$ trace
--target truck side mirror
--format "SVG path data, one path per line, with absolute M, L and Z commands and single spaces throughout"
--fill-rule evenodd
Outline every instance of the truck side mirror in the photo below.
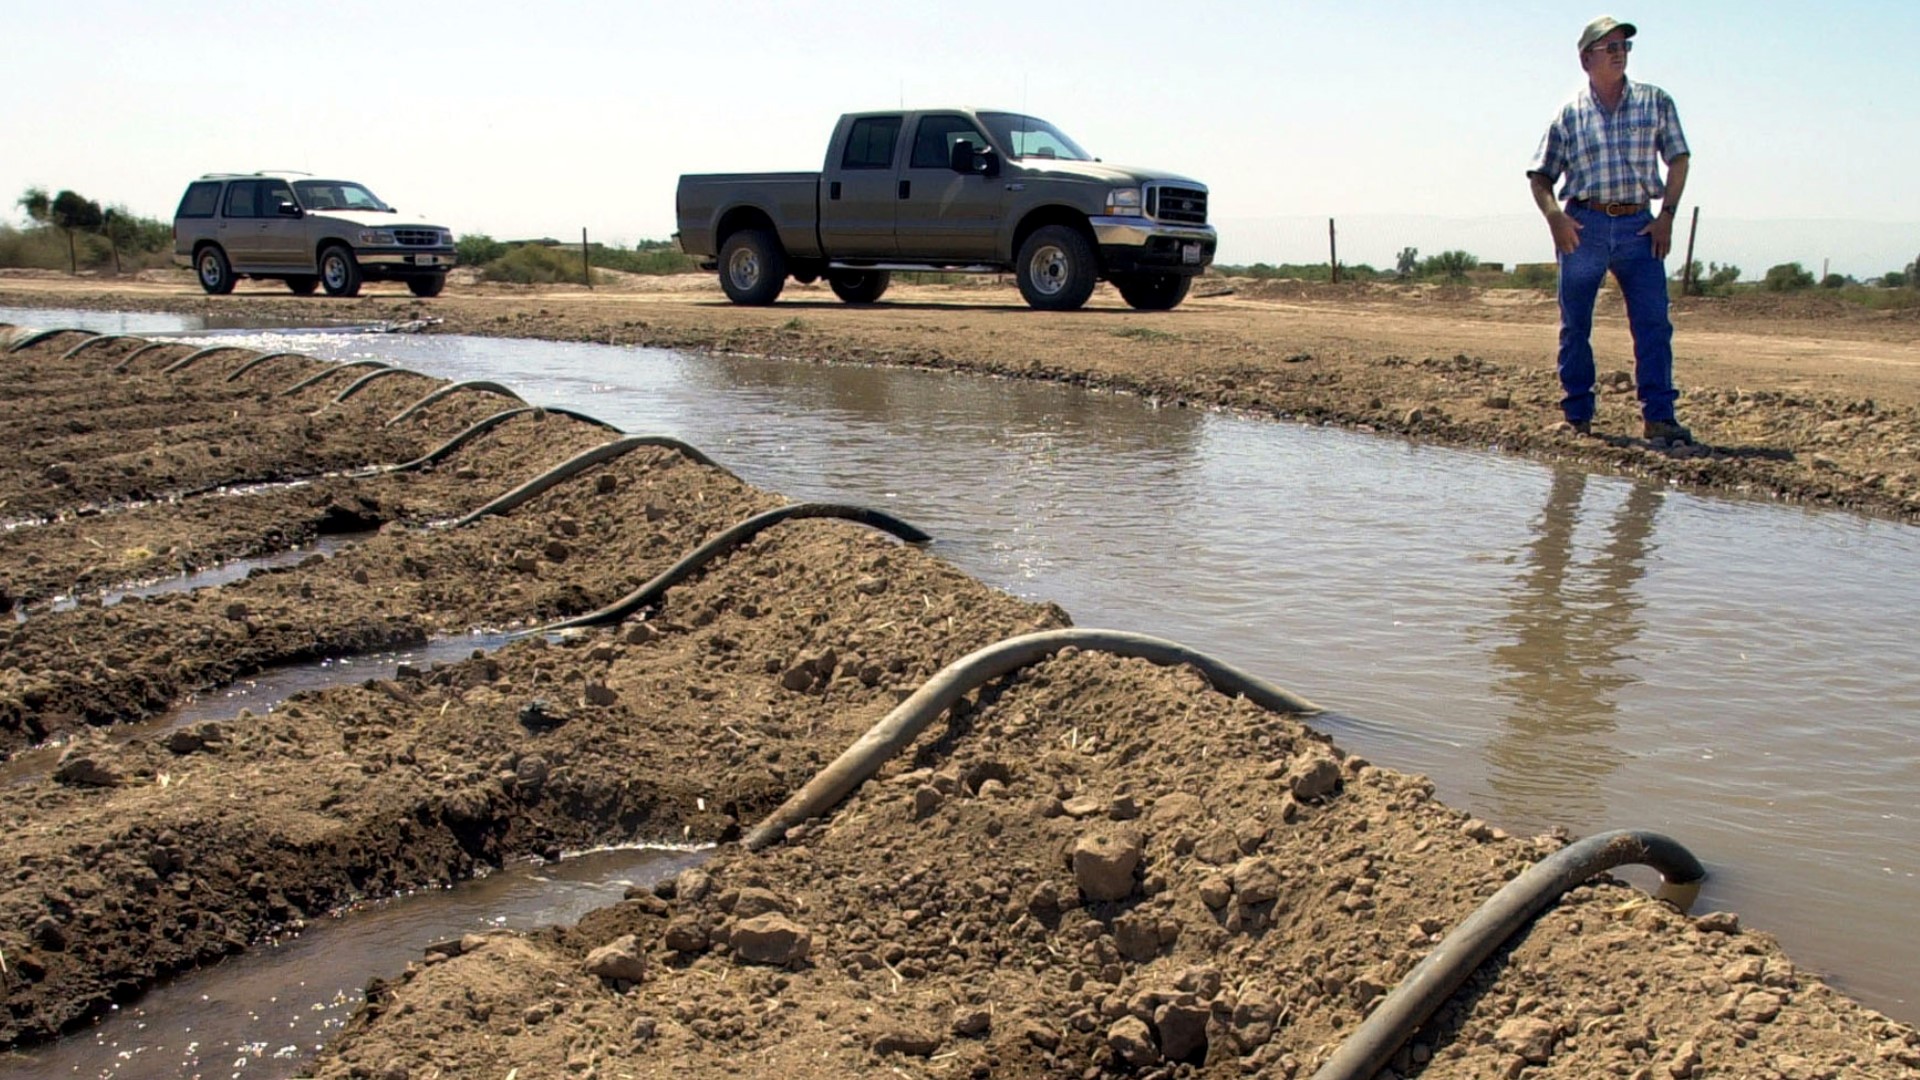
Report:
M 299 218 L 303 216 L 303 210 L 296 204 L 286 200 L 279 200 L 277 207 L 277 213 L 283 217 Z
M 952 171 L 964 174 L 980 174 L 986 176 L 992 176 L 998 174 L 998 167 L 992 147 L 976 148 L 971 141 L 962 139 L 955 142 L 950 148 L 949 164 Z

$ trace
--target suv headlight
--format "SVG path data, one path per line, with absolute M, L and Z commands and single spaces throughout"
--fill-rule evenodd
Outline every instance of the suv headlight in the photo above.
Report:
M 361 231 L 359 238 L 360 243 L 370 245 L 392 245 L 396 243 L 394 234 L 391 230 L 370 229 Z
M 1109 216 L 1143 216 L 1142 191 L 1138 188 L 1111 189 L 1107 195 L 1105 213 Z
M 455 245 L 455 241 L 454 234 L 449 230 L 444 230 L 440 232 L 439 245 L 451 247 Z

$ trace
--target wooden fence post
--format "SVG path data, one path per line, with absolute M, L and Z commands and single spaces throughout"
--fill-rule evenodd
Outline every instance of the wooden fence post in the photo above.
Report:
M 588 236 L 587 229 L 583 225 L 582 232 L 583 281 L 588 289 L 592 289 L 590 260 L 588 254 Z
M 1329 217 L 1330 273 L 1331 283 L 1337 284 L 1340 280 L 1339 271 L 1339 264 L 1337 258 L 1337 245 L 1335 225 L 1335 219 Z
M 1694 267 L 1693 254 L 1700 207 L 1696 206 L 1692 213 L 1683 273 L 1683 296 L 1694 294 L 1697 284 L 1694 279 Z

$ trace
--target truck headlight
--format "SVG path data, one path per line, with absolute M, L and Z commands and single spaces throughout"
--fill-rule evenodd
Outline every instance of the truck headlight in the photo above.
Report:
M 1107 195 L 1105 213 L 1109 216 L 1143 216 L 1142 191 L 1138 188 L 1111 189 Z
M 375 245 L 392 245 L 396 243 L 394 233 L 390 230 L 371 229 L 361 231 L 359 239 L 360 244 Z
M 443 246 L 455 246 L 455 241 L 454 234 L 449 230 L 443 230 L 440 234 L 439 243 Z

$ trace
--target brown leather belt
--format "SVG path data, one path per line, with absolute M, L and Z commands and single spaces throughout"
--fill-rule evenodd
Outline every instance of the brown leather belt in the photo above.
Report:
M 1613 217 L 1628 216 L 1640 213 L 1648 209 L 1648 203 L 1611 203 L 1582 198 L 1570 199 L 1570 205 L 1601 212 Z

